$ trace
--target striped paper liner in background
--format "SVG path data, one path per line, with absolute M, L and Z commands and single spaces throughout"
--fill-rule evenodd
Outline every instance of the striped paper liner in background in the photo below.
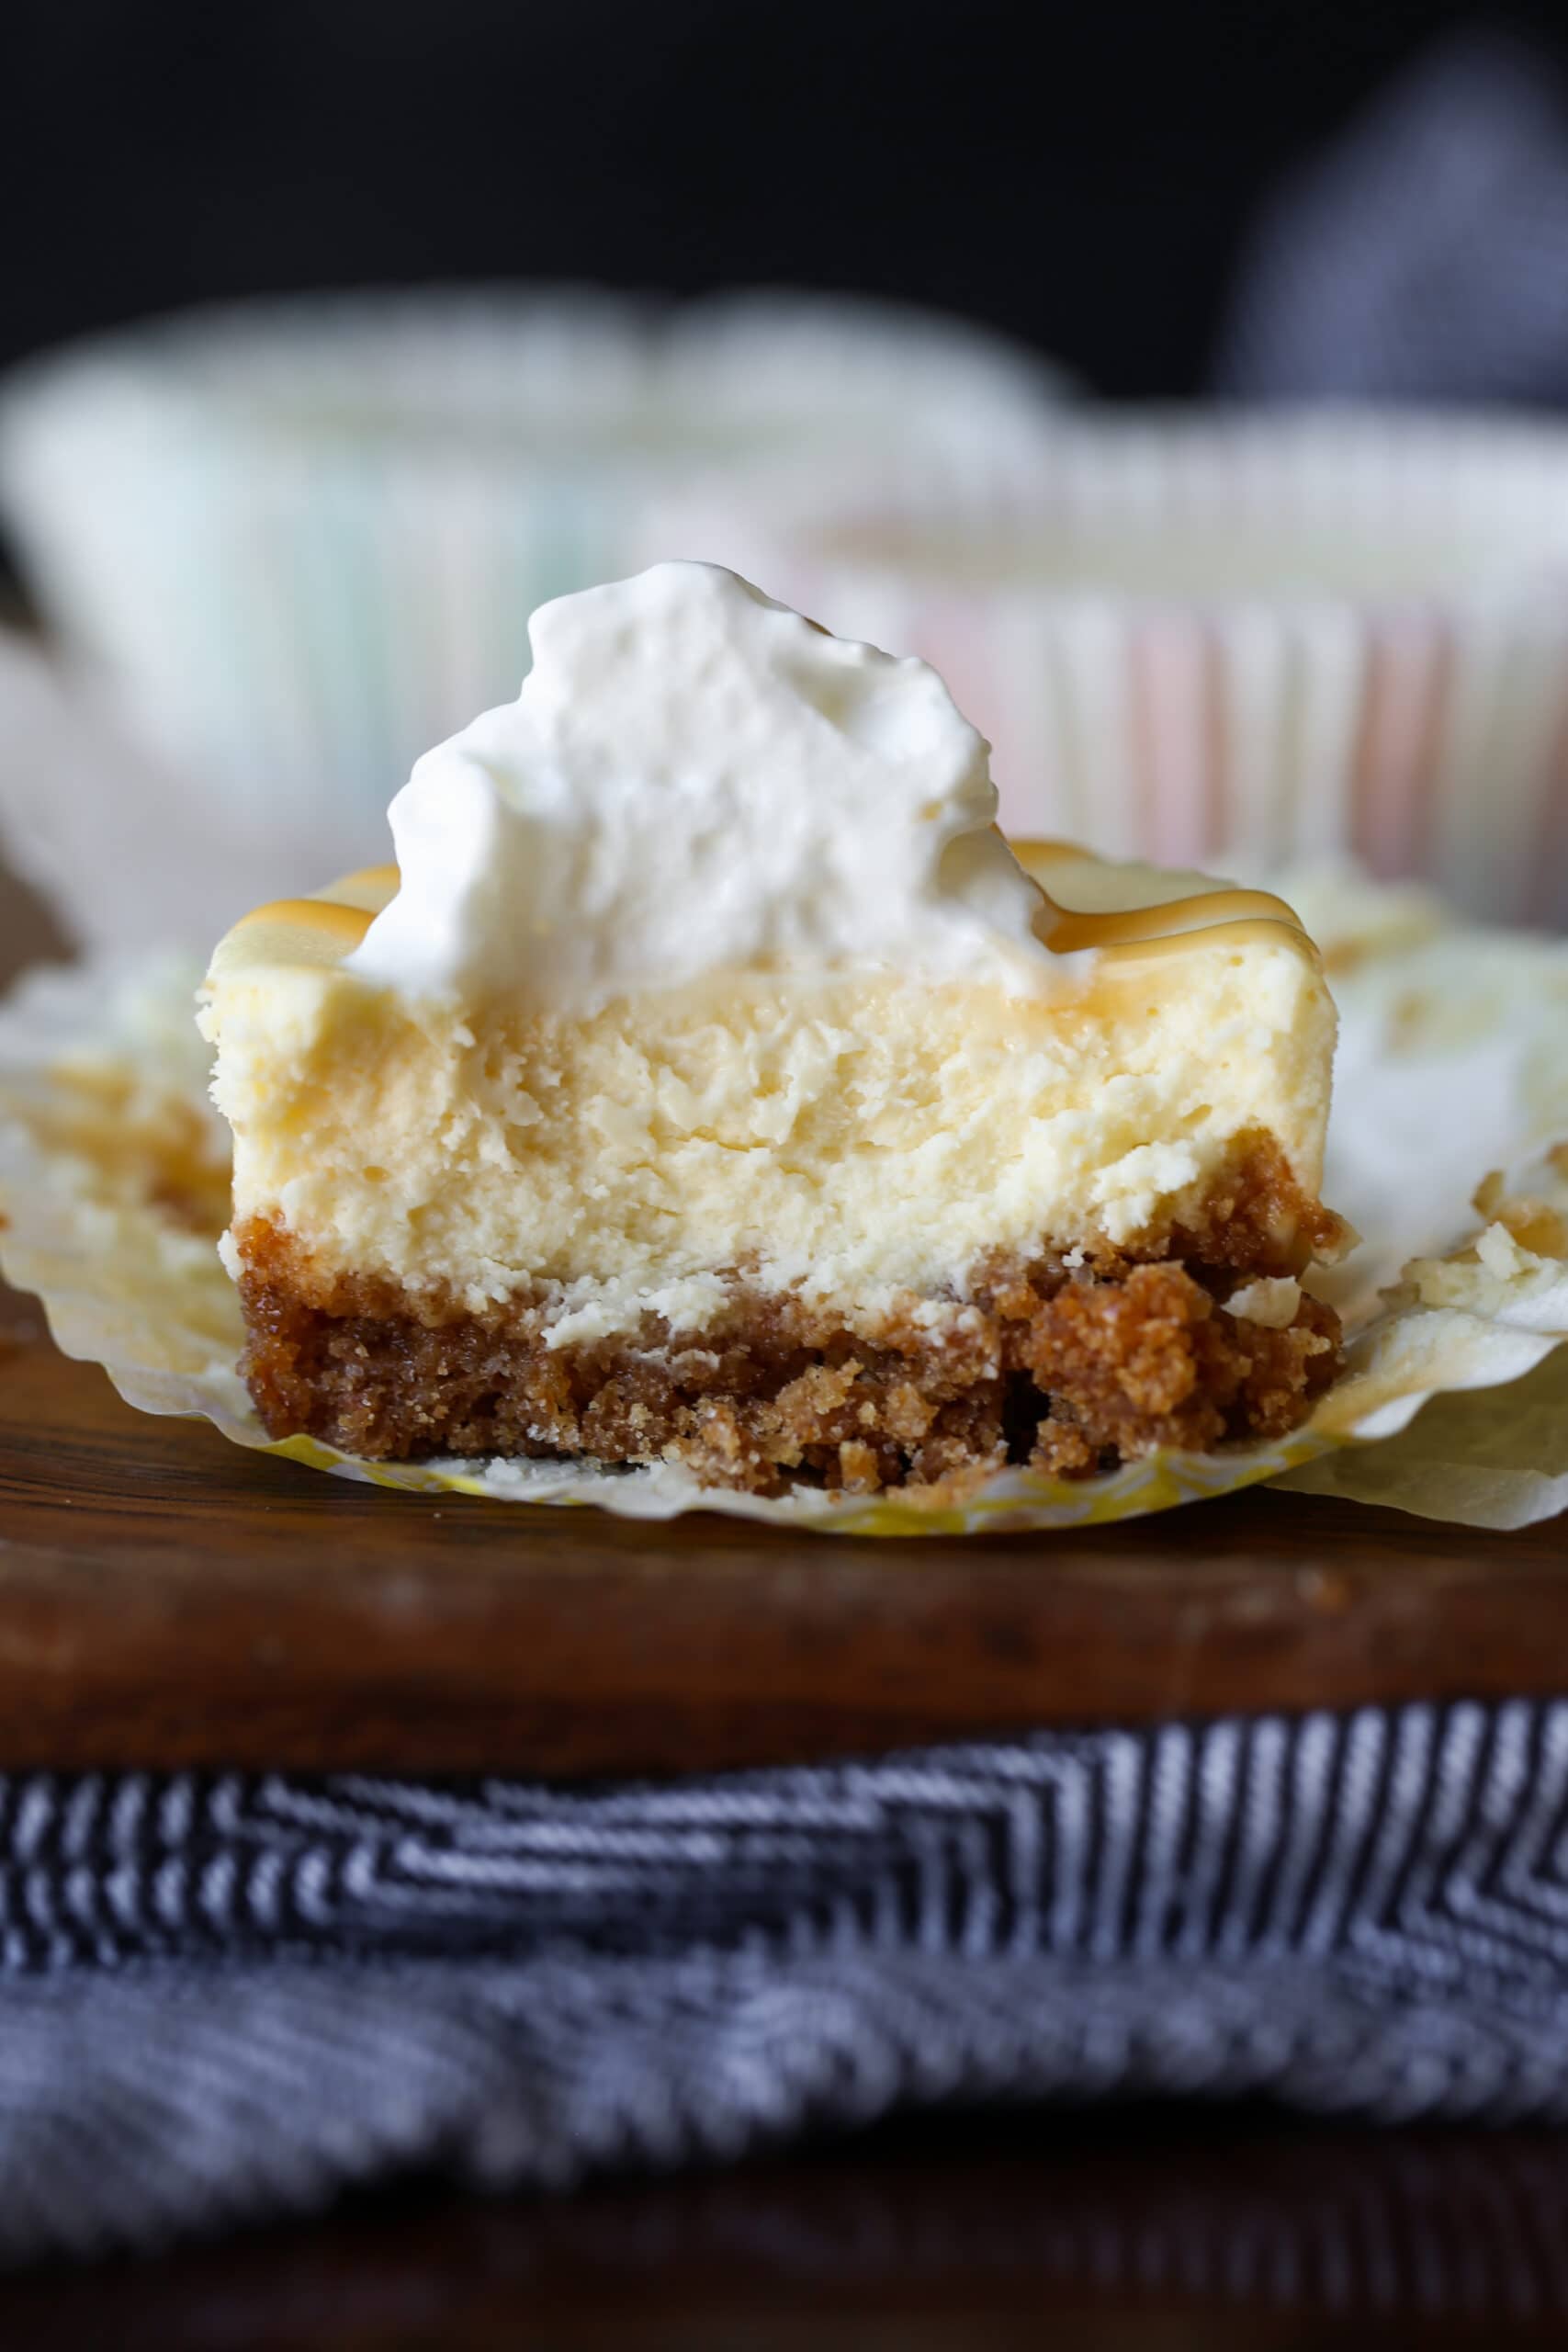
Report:
M 1062 386 L 1049 367 L 980 330 L 914 310 L 827 296 L 757 292 L 675 306 L 581 288 L 517 287 L 302 298 L 195 314 L 130 330 L 30 363 L 0 390 L 0 501 L 39 601 L 68 651 L 91 657 L 157 749 L 184 767 L 238 836 L 296 828 L 306 876 L 381 854 L 383 811 L 419 753 L 517 692 L 528 665 L 527 618 L 539 603 L 637 569 L 633 535 L 658 501 L 700 493 L 733 514 L 852 481 L 900 507 L 906 483 L 942 481 L 966 502 L 973 481 L 1028 461 Z
M 1006 831 L 1083 839 L 1103 853 L 1255 875 L 1282 864 L 1352 858 L 1380 877 L 1426 879 L 1465 910 L 1494 921 L 1568 923 L 1568 433 L 1548 427 L 1351 411 L 1130 423 L 1066 412 L 1004 495 L 985 485 L 965 507 L 935 492 L 915 521 L 870 499 L 776 513 L 768 527 L 718 508 L 665 514 L 656 537 L 668 551 L 730 561 L 830 628 L 933 662 L 964 711 L 989 738 Z

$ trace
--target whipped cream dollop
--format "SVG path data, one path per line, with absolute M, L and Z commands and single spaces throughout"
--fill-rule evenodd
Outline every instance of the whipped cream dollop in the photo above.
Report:
M 389 811 L 402 881 L 347 962 L 348 970 L 416 998 L 479 999 L 503 992 L 587 1010 L 636 988 L 677 987 L 718 973 L 889 968 L 931 980 L 986 979 L 1019 992 L 1047 987 L 1053 960 L 1030 928 L 1042 899 L 998 832 L 987 748 L 929 664 L 831 637 L 728 571 L 703 563 L 671 562 L 539 607 L 529 625 L 534 665 L 516 702 L 488 712 L 420 760 Z

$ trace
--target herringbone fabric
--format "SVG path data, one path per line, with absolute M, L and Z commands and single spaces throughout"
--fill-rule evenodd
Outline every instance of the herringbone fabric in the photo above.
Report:
M 627 1788 L 229 1777 L 20 1779 L 0 1785 L 0 2245 L 8 2255 L 149 2240 L 243 2216 L 309 2209 L 344 2186 L 432 2164 L 483 2181 L 566 2182 L 598 2165 L 731 2154 L 786 2134 L 948 2099 L 1262 2092 L 1314 2111 L 1508 2118 L 1568 2116 L 1568 1702 L 1371 1711 L 1069 1735 L 905 1755 L 875 1762 Z

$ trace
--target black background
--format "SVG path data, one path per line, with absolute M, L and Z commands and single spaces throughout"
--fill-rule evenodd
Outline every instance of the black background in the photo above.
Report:
M 1002 6 L 989 0 L 0 0 L 0 250 L 6 258 L 0 363 L 70 334 L 201 298 L 373 280 L 538 276 L 698 290 L 738 279 L 872 288 L 934 302 L 998 323 L 1065 359 L 1094 387 L 1115 395 L 1176 395 L 1200 389 L 1243 236 L 1261 196 L 1445 28 L 1513 28 L 1568 54 L 1568 0 L 1498 11 L 1389 0 L 1305 6 L 1262 0 L 1137 0 L 1137 5 Z

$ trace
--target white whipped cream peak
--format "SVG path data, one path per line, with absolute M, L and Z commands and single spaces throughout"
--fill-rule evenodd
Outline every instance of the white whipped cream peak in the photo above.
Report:
M 490 711 L 420 760 L 389 811 L 402 884 L 347 962 L 349 970 L 412 997 L 475 1000 L 503 992 L 584 1010 L 636 988 L 674 987 L 724 972 L 889 968 L 933 981 L 986 978 L 1015 990 L 1043 988 L 1053 960 L 1030 930 L 1040 898 L 997 831 L 987 747 L 928 664 L 830 637 L 730 572 L 704 563 L 671 562 L 539 607 L 529 627 L 535 663 L 516 702 Z

